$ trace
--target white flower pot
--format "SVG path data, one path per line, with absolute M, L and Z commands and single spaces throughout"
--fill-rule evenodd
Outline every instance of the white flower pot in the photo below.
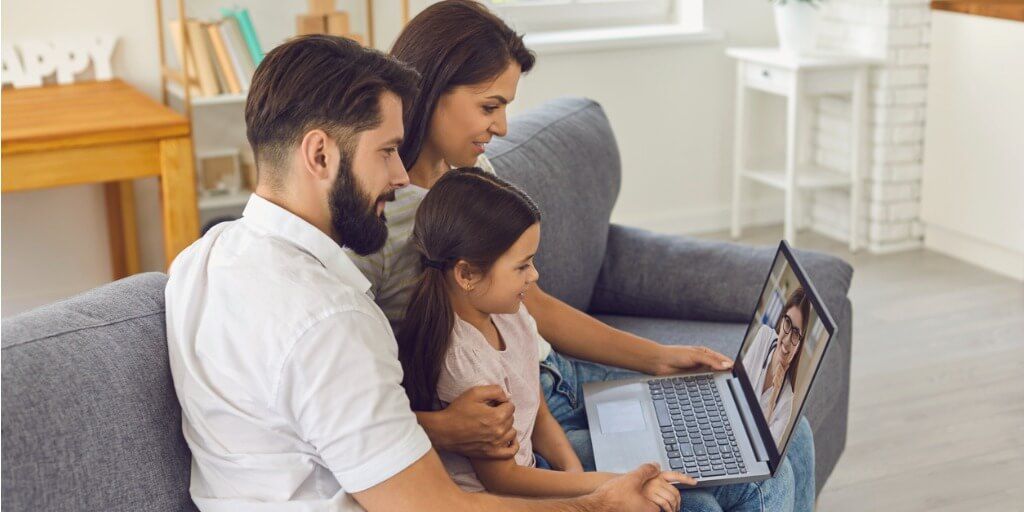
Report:
M 816 48 L 820 16 L 820 8 L 815 6 L 808 2 L 796 0 L 789 0 L 781 5 L 776 3 L 774 7 L 776 24 L 781 50 L 792 55 L 799 55 L 813 53 Z

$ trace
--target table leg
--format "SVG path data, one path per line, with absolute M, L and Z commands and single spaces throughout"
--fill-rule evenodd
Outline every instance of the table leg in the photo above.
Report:
M 106 207 L 110 248 L 113 271 L 113 279 L 117 280 L 139 272 L 140 268 L 133 185 L 130 180 L 105 183 Z
M 166 263 L 168 267 L 179 252 L 198 239 L 199 225 L 194 165 L 191 140 L 187 137 L 164 139 L 160 143 L 161 187 L 165 253 Z
M 746 123 L 746 86 L 744 80 L 744 67 L 742 62 L 738 62 L 736 76 L 735 109 L 733 163 L 733 185 L 730 234 L 733 239 L 737 239 L 741 236 L 742 224 L 741 212 L 742 206 L 742 183 L 745 161 L 745 154 L 744 150 Z
M 784 237 L 790 245 L 796 246 L 796 203 L 799 192 L 797 188 L 797 147 L 801 129 L 799 111 L 802 90 L 800 73 L 794 75 L 794 82 L 788 96 L 787 104 L 786 127 L 785 179 L 784 218 Z

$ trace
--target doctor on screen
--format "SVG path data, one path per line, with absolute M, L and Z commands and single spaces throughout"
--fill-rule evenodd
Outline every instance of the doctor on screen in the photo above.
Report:
M 810 305 L 803 288 L 796 288 L 789 297 L 784 306 L 774 329 L 766 325 L 761 326 L 743 359 L 743 365 L 747 372 L 754 390 L 758 395 L 760 404 L 774 439 L 779 443 L 792 415 L 794 390 L 800 358 L 807 329 Z

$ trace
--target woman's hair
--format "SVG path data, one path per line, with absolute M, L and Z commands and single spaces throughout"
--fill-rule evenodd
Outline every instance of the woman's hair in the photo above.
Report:
M 455 316 L 448 294 L 446 274 L 460 259 L 469 263 L 474 271 L 486 275 L 494 264 L 520 237 L 529 227 L 539 222 L 541 215 L 535 203 L 521 190 L 493 175 L 474 167 L 451 170 L 440 178 L 423 200 L 416 214 L 411 243 L 420 255 L 423 271 L 410 299 L 398 336 L 399 356 L 404 372 L 403 385 L 414 410 L 432 410 L 435 405 L 436 389 L 443 361 L 449 347 Z
M 809 334 L 807 331 L 807 326 L 809 322 L 810 308 L 810 303 L 809 298 L 802 287 L 797 287 L 789 297 L 783 307 L 775 326 L 776 333 L 781 333 L 781 328 L 784 317 L 790 309 L 796 308 L 800 311 L 803 325 L 798 326 L 803 336 L 803 338 L 798 345 L 797 350 L 787 372 L 787 379 L 790 383 L 790 385 L 795 387 L 799 364 L 803 348 Z
M 416 163 L 427 135 L 430 122 L 440 98 L 446 93 L 458 86 L 479 84 L 494 80 L 514 61 L 524 74 L 534 67 L 535 55 L 524 45 L 523 38 L 476 0 L 443 0 L 428 7 L 411 20 L 401 32 L 391 50 L 391 55 L 416 69 L 421 74 L 420 89 L 405 119 L 405 138 L 398 152 L 407 170 Z

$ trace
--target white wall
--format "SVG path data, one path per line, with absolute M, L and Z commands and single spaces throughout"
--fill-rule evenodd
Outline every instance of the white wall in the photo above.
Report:
M 724 46 L 776 44 L 770 5 L 767 1 L 717 0 L 705 4 L 706 25 L 725 31 L 724 41 L 550 55 L 540 54 L 536 69 L 523 80 L 514 113 L 562 95 L 585 95 L 600 101 L 608 111 L 623 156 L 624 174 L 622 192 L 614 214 L 614 220 L 674 233 L 726 228 L 729 212 L 734 63 L 724 57 Z M 4 195 L 2 209 L 2 312 L 4 316 L 108 282 L 110 271 L 102 192 L 99 187 L 85 186 Z M 29 2 L 24 0 L 2 3 L 2 31 L 5 44 L 28 38 L 45 38 L 71 31 L 116 33 L 121 39 L 114 58 L 115 73 L 154 97 L 158 97 L 159 77 L 153 3 L 125 0 Z M 136 184 L 143 269 L 163 270 L 161 232 L 156 181 L 147 180 Z M 773 121 L 757 128 L 764 136 L 754 150 L 769 157 L 780 144 L 782 105 L 767 101 L 762 104 Z M 398 0 L 377 1 L 378 39 L 386 47 L 398 32 Z M 285 34 L 294 28 L 291 15 L 262 15 L 254 6 L 267 4 L 251 2 L 258 33 Z M 760 222 L 777 222 L 782 206 L 774 194 L 767 192 L 752 198 L 753 217 Z M 207 16 L 226 1 L 192 0 L 197 15 Z M 305 2 L 292 0 L 274 8 L 290 12 L 303 11 Z M 415 1 L 414 14 L 426 3 Z M 279 18 L 284 25 L 271 24 Z
M 928 116 L 924 161 L 922 218 L 925 222 L 925 245 L 931 249 L 946 253 L 1019 280 L 1024 279 L 1024 121 L 1024 24 L 1014 21 L 937 11 L 933 16 L 932 56 L 929 79 Z

